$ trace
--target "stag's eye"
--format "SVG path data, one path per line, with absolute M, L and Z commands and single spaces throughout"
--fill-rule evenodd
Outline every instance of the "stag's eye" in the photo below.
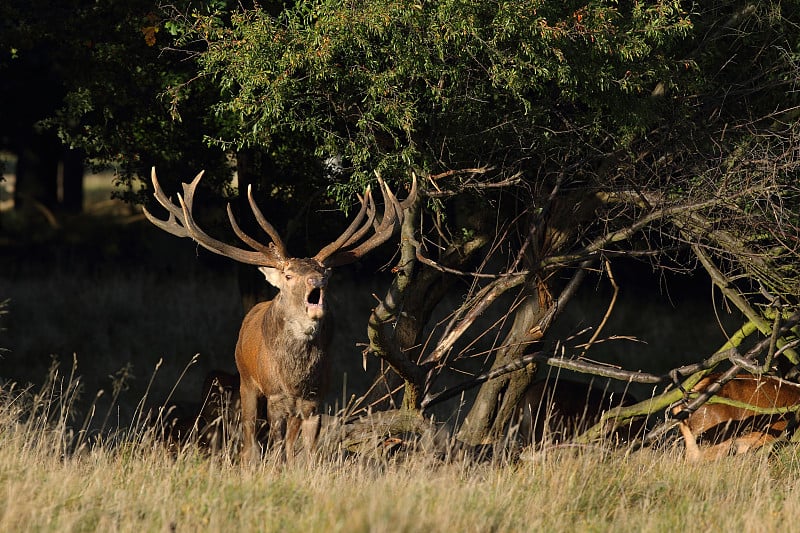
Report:
M 286 273 L 285 278 L 287 281 L 292 279 L 292 276 L 288 274 L 287 275 Z

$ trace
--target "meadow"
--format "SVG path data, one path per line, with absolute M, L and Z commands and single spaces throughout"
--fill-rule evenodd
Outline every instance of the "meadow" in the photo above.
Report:
M 800 463 L 795 449 L 785 448 L 773 454 L 732 457 L 709 464 L 685 464 L 680 448 L 646 449 L 631 454 L 599 447 L 554 450 L 529 456 L 526 461 L 480 461 L 455 457 L 445 461 L 422 453 L 377 461 L 336 453 L 289 467 L 269 456 L 258 468 L 242 468 L 229 450 L 209 455 L 190 444 L 170 453 L 154 434 L 133 426 L 104 441 L 86 442 L 72 450 L 64 446 L 75 438 L 68 428 L 69 409 L 57 397 L 44 394 L 45 403 L 32 410 L 36 395 L 21 394 L 4 386 L 0 412 L 0 485 L 4 494 L 0 512 L 0 529 L 7 531 L 314 531 L 380 532 L 411 531 L 676 531 L 680 530 L 789 531 L 798 529 L 794 521 L 800 509 Z
M 115 213 L 95 213 L 91 225 L 81 220 L 66 221 L 63 227 L 15 239 L 15 219 L 3 212 L 5 236 L 0 264 L 0 390 L 0 531 L 261 531 L 672 531 L 681 529 L 755 531 L 800 530 L 794 520 L 800 510 L 800 456 L 792 445 L 764 454 L 728 458 L 700 465 L 686 464 L 680 442 L 673 435 L 657 447 L 632 452 L 601 446 L 556 449 L 534 454 L 497 454 L 492 460 L 453 453 L 443 457 L 419 450 L 377 460 L 326 447 L 307 462 L 289 467 L 269 454 L 257 468 L 244 468 L 237 462 L 235 444 L 211 454 L 193 441 L 170 447 L 145 419 L 165 404 L 197 401 L 203 376 L 211 369 L 233 370 L 232 351 L 242 314 L 234 267 L 226 262 L 198 255 L 196 247 L 150 228 L 138 214 L 110 204 Z M 356 342 L 363 342 L 373 292 L 379 295 L 386 281 L 372 276 L 367 283 L 355 268 L 337 273 L 338 306 L 344 308 L 334 345 L 336 382 L 327 401 L 333 413 L 373 379 L 376 362 L 364 374 Z M 686 353 L 701 338 L 713 345 L 708 329 L 688 331 L 661 325 L 650 343 L 686 342 Z M 654 328 L 641 307 L 619 313 L 626 328 Z M 452 428 L 459 415 L 443 416 Z M 443 412 L 460 413 L 451 403 Z

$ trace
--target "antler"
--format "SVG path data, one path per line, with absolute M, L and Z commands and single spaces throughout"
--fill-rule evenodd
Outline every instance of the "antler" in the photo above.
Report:
M 384 203 L 384 213 L 380 223 L 375 226 L 375 230 L 371 237 L 357 245 L 373 225 L 375 220 L 376 210 L 372 197 L 371 188 L 367 189 L 363 197 L 359 196 L 361 207 L 356 217 L 340 237 L 325 247 L 314 257 L 319 263 L 329 267 L 344 265 L 355 261 L 368 252 L 386 242 L 392 235 L 397 226 L 402 223 L 404 210 L 414 203 L 417 193 L 417 184 L 416 175 L 412 171 L 412 187 L 408 196 L 401 204 L 378 174 L 378 182 Z
M 193 201 L 196 188 L 203 175 L 201 170 L 190 184 L 183 183 L 183 196 L 178 194 L 178 205 L 165 195 L 158 182 L 154 166 L 151 173 L 155 199 L 168 211 L 168 220 L 158 219 L 145 209 L 144 214 L 149 221 L 161 229 L 179 237 L 189 237 L 208 250 L 243 263 L 261 266 L 277 266 L 289 257 L 282 239 L 257 206 L 252 195 L 252 189 L 248 186 L 248 200 L 256 220 L 272 242 L 266 245 L 247 235 L 236 222 L 230 204 L 226 208 L 234 234 L 254 250 L 239 248 L 210 237 L 195 222 L 192 215 Z M 379 175 L 378 182 L 384 203 L 384 213 L 379 224 L 374 223 L 377 212 L 370 187 L 366 190 L 363 197 L 359 195 L 361 206 L 355 218 L 344 232 L 334 241 L 323 248 L 314 258 L 317 262 L 328 267 L 338 266 L 356 261 L 363 255 L 387 241 L 402 222 L 404 210 L 415 201 L 417 193 L 416 175 L 412 172 L 412 186 L 409 195 L 403 202 L 399 201 Z M 374 232 L 369 238 L 359 243 L 374 225 Z
M 265 245 L 246 235 L 240 228 L 234 219 L 229 203 L 227 208 L 229 219 L 234 231 L 239 238 L 255 250 L 248 250 L 236 247 L 210 237 L 196 224 L 192 216 L 193 201 L 195 190 L 204 172 L 200 171 L 190 184 L 182 183 L 184 195 L 178 195 L 179 206 L 164 194 L 158 182 L 154 166 L 151 173 L 154 190 L 154 197 L 169 213 L 168 220 L 162 220 L 155 217 L 145 209 L 144 214 L 149 221 L 161 229 L 179 237 L 189 237 L 208 250 L 243 263 L 261 266 L 276 266 L 286 260 L 285 246 L 278 234 L 254 203 L 250 189 L 248 189 L 248 198 L 256 218 L 262 228 L 273 240 L 269 245 Z

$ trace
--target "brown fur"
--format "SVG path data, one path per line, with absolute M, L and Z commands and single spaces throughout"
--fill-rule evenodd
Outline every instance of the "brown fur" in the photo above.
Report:
M 178 237 L 189 237 L 208 250 L 243 263 L 259 266 L 267 281 L 279 289 L 279 295 L 271 301 L 255 305 L 246 316 L 241 327 L 235 355 L 240 377 L 243 435 L 242 459 L 251 463 L 259 456 L 255 432 L 258 397 L 267 397 L 267 418 L 270 425 L 270 440 L 275 442 L 285 434 L 284 446 L 287 460 L 293 460 L 295 440 L 301 431 L 308 451 L 313 447 L 320 424 L 318 409 L 328 365 L 326 351 L 329 340 L 325 294 L 331 267 L 351 263 L 388 240 L 402 223 L 405 211 L 416 201 L 417 187 L 416 176 L 412 173 L 411 191 L 405 201 L 400 202 L 378 176 L 378 183 L 384 203 L 384 214 L 376 223 L 377 210 L 369 187 L 361 198 L 361 207 L 352 222 L 338 238 L 321 249 L 312 259 L 290 258 L 282 239 L 257 206 L 248 187 L 248 200 L 256 220 L 272 242 L 265 244 L 247 235 L 239 226 L 230 207 L 228 213 L 233 232 L 251 249 L 241 248 L 216 239 L 205 233 L 195 222 L 192 213 L 195 190 L 204 174 L 200 172 L 191 183 L 183 183 L 183 194 L 176 205 L 162 190 L 153 167 L 151 175 L 155 199 L 169 212 L 166 220 L 156 217 L 145 209 L 144 214 L 154 225 Z
M 599 421 L 602 414 L 612 408 L 636 403 L 635 399 L 627 393 L 615 393 L 589 383 L 579 382 L 563 378 L 549 378 L 531 383 L 526 390 L 520 402 L 520 437 L 525 444 L 540 443 L 546 441 L 560 443 L 568 441 L 583 430 L 587 429 Z M 641 422 L 616 431 L 614 435 L 616 439 L 627 440 L 642 428 Z
M 267 416 L 270 427 L 270 442 L 278 442 L 285 433 L 284 447 L 287 459 L 291 461 L 294 456 L 294 446 L 298 433 L 302 433 L 305 446 L 309 450 L 313 447 L 319 427 L 318 406 L 327 381 L 326 377 L 328 366 L 326 351 L 330 338 L 327 323 L 327 305 L 324 297 L 329 271 L 311 259 L 288 259 L 283 269 L 271 268 L 265 273 L 268 280 L 281 290 L 274 300 L 255 305 L 246 316 L 241 327 L 235 355 L 240 377 L 240 395 L 242 404 L 243 442 L 243 461 L 254 461 L 257 453 L 255 430 L 258 396 L 267 397 Z M 308 305 L 308 298 L 315 288 L 320 293 L 319 305 Z
M 679 428 L 685 440 L 687 460 L 694 461 L 716 458 L 731 454 L 745 453 L 775 441 L 787 428 L 794 417 L 793 413 L 766 415 L 760 415 L 751 410 L 724 404 L 705 403 L 680 424 Z M 743 373 L 722 386 L 716 396 L 764 408 L 791 407 L 800 403 L 800 386 L 769 376 L 758 377 Z M 710 375 L 702 379 L 691 391 L 695 392 L 703 391 L 720 376 Z M 716 443 L 709 447 L 699 448 L 698 438 Z M 685 409 L 680 405 L 673 408 L 673 415 Z

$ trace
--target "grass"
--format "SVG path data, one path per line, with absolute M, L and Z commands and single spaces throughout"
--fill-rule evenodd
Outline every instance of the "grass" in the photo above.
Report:
M 233 266 L 198 256 L 196 247 L 140 223 L 101 227 L 93 220 L 78 232 L 62 228 L 58 244 L 46 239 L 26 246 L 11 238 L 0 262 L 0 349 L 0 420 L 0 531 L 230 531 L 455 531 L 663 531 L 686 530 L 786 531 L 794 529 L 800 506 L 800 452 L 791 445 L 772 454 L 734 457 L 703 465 L 685 464 L 679 445 L 627 454 L 600 448 L 563 449 L 535 455 L 527 461 L 456 459 L 446 462 L 422 453 L 385 460 L 368 460 L 335 451 L 315 457 L 312 462 L 289 468 L 270 458 L 254 470 L 240 467 L 233 448 L 211 455 L 192 444 L 171 449 L 142 421 L 145 413 L 169 400 L 195 401 L 205 372 L 214 368 L 233 369 L 232 349 L 241 315 Z M 341 314 L 334 346 L 337 376 L 347 375 L 348 391 L 334 385 L 330 403 L 345 399 L 371 380 L 360 371 L 361 357 L 355 343 L 363 340 L 373 292 L 380 293 L 386 286 L 367 287 L 356 275 L 337 272 Z M 619 309 L 622 332 L 634 323 L 648 329 L 657 319 L 664 351 L 673 350 L 665 341 L 689 338 L 688 329 L 659 319 L 669 309 L 660 306 L 651 316 L 641 308 Z M 605 312 L 594 302 L 587 302 L 574 312 Z M 635 344 L 633 357 L 644 358 L 645 349 Z
M 143 426 L 130 426 L 113 437 L 70 447 L 76 435 L 68 429 L 70 394 L 52 394 L 50 390 L 74 390 L 69 381 L 53 380 L 63 385 L 34 394 L 4 384 L 0 408 L 0 486 L 4 492 L 0 512 L 0 531 L 228 531 L 235 528 L 251 531 L 371 531 L 669 531 L 680 530 L 791 531 L 800 508 L 800 463 L 796 448 L 784 448 L 772 456 L 740 456 L 701 465 L 685 464 L 679 448 L 649 449 L 629 454 L 597 448 L 564 449 L 536 455 L 524 462 L 479 462 L 470 458 L 444 462 L 421 453 L 378 462 L 335 454 L 291 467 L 270 459 L 254 469 L 242 468 L 228 452 L 209 455 L 190 445 L 172 453 Z
M 334 452 L 292 469 L 270 459 L 254 470 L 241 468 L 232 449 L 211 455 L 191 444 L 171 451 L 141 421 L 141 411 L 162 403 L 174 387 L 189 397 L 196 389 L 188 380 L 202 380 L 201 366 L 233 364 L 225 343 L 234 337 L 237 324 L 235 290 L 227 274 L 211 279 L 197 272 L 164 280 L 151 270 L 122 272 L 112 268 L 66 270 L 60 267 L 27 276 L 20 273 L 2 287 L 11 303 L 0 332 L 0 345 L 12 349 L 1 358 L 4 377 L 18 376 L 0 386 L 0 531 L 226 531 L 236 528 L 255 531 L 597 531 L 669 531 L 682 529 L 756 531 L 785 531 L 793 529 L 800 506 L 800 453 L 791 445 L 770 456 L 733 457 L 702 465 L 685 464 L 679 445 L 627 454 L 596 448 L 551 451 L 522 462 L 462 459 L 445 462 L 422 453 L 385 461 L 367 460 Z M 73 353 L 35 358 L 60 344 L 77 352 L 77 371 L 72 372 Z M 195 350 L 203 352 L 182 382 L 177 379 Z M 218 311 L 228 305 L 231 317 Z M 95 402 L 98 388 L 107 391 Z M 165 361 L 153 377 L 159 358 Z M 123 376 L 125 367 L 137 378 Z

